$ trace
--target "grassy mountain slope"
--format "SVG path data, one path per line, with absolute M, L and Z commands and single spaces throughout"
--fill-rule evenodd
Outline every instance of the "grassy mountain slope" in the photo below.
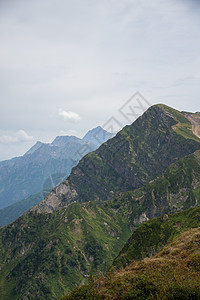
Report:
M 171 241 L 182 232 L 191 228 L 195 227 L 200 226 L 200 206 L 195 207 L 188 210 L 174 214 L 168 215 L 166 214 L 161 217 L 152 220 L 145 223 L 138 228 L 132 235 L 125 245 L 116 259 L 114 260 L 113 265 L 117 268 L 125 267 L 130 264 L 133 260 L 137 260 L 154 255 L 163 248 L 163 246 Z
M 88 279 L 89 274 L 105 272 L 118 252 L 130 235 L 130 231 L 129 227 L 122 216 L 116 216 L 112 210 L 102 205 L 97 206 L 91 202 L 81 205 L 77 203 L 72 204 L 66 209 L 55 212 L 57 213 L 44 215 L 36 214 L 31 214 L 22 216 L 14 223 L 2 228 L 1 233 L 1 272 L 0 281 L 1 290 L 0 294 L 3 299 L 24 299 L 38 295 L 39 299 L 57 299 L 66 291 Z
M 170 114 L 164 105 L 155 105 L 150 108 L 139 118 L 131 125 L 124 128 L 113 138 L 106 142 L 97 150 L 85 156 L 74 169 L 73 167 L 71 174 L 65 182 L 50 193 L 45 200 L 40 203 L 35 209 L 38 212 L 52 212 L 58 208 L 65 207 L 70 203 L 74 201 L 85 202 L 85 201 L 104 200 L 110 199 L 122 192 L 139 188 L 149 181 L 162 174 L 165 169 L 172 163 L 200 148 L 200 140 L 192 132 L 192 126 L 190 122 L 184 115 L 178 111 L 171 109 Z M 187 139 L 182 132 L 175 130 L 176 126 L 183 128 L 188 134 Z
M 63 183 L 52 191 L 40 204 L 11 224 L 0 230 L 0 271 L 1 285 L 0 298 L 9 299 L 56 299 L 68 290 L 88 279 L 89 275 L 105 272 L 130 236 L 132 230 L 148 219 L 160 215 L 164 212 L 172 212 L 196 205 L 199 200 L 199 150 L 192 154 L 195 150 L 200 148 L 200 143 L 192 137 L 187 139 L 172 127 L 180 123 L 177 116 L 173 116 L 162 107 L 155 105 L 133 124 L 124 128 L 117 136 L 103 145 L 96 151 L 88 155 L 74 168 L 70 177 Z M 191 127 L 184 115 L 176 111 L 183 124 L 187 124 L 190 134 Z M 179 161 L 179 159 L 190 153 L 190 155 Z M 164 175 L 159 178 L 156 177 L 165 171 Z M 154 181 L 147 183 L 150 179 L 154 179 Z M 173 165 L 168 165 L 175 161 Z M 139 189 L 134 189 L 139 185 Z
M 116 201 L 116 207 L 118 207 L 118 213 L 123 207 L 127 202 L 127 215 L 133 225 L 136 226 L 149 219 L 157 217 L 165 213 L 172 213 L 195 206 L 199 203 L 200 199 L 200 151 L 198 150 L 193 154 L 189 155 L 170 165 L 162 175 L 153 181 L 145 185 L 141 188 L 121 194 L 114 202 Z
M 175 117 L 177 121 L 177 123 L 173 128 L 177 133 L 188 139 L 192 139 L 198 141 L 199 141 L 199 137 L 197 133 L 198 131 L 196 132 L 193 127 L 194 122 L 193 121 L 198 119 L 199 121 L 199 113 L 191 113 L 181 112 L 181 113 L 174 109 L 168 106 L 161 104 L 159 106 L 171 115 Z M 200 128 L 200 120 L 198 126 L 199 124 L 198 128 Z
M 178 299 L 189 300 L 193 299 L 196 300 L 200 299 L 200 238 L 200 206 L 180 213 L 171 215 L 166 218 L 164 216 L 150 221 L 144 224 L 135 231 L 132 237 L 132 254 L 128 267 L 116 271 L 112 267 L 105 277 L 101 277 L 88 285 L 77 289 L 67 296 L 63 297 L 62 300 L 95 299 L 119 299 L 156 300 L 167 299 L 172 300 Z M 161 252 L 153 257 L 149 251 L 153 248 Z M 129 247 L 122 255 L 130 255 Z M 115 267 L 117 261 L 114 262 Z M 130 246 L 130 239 L 128 245 Z
M 66 208 L 58 210 L 52 214 L 40 214 L 33 212 L 23 216 L 13 223 L 1 229 L 0 233 L 1 241 L 1 269 L 0 273 L 3 299 L 26 299 L 31 293 L 33 297 L 39 293 L 41 299 L 56 299 L 64 293 L 82 282 L 87 282 L 90 274 L 104 273 L 109 267 L 130 236 L 131 231 L 147 219 L 166 212 L 174 212 L 200 203 L 200 150 L 171 165 L 161 177 L 137 190 L 123 193 L 115 199 L 102 202 L 73 203 Z M 170 215 L 167 222 L 160 222 L 160 228 L 157 221 L 147 222 L 136 230 L 114 263 L 116 267 L 122 267 L 132 261 L 132 252 L 136 253 L 138 259 L 154 254 L 162 248 L 171 236 L 178 234 L 176 227 L 169 225 Z M 129 251 L 127 247 L 132 245 L 132 240 L 137 240 L 137 248 Z M 185 220 L 182 216 L 183 224 L 187 227 L 188 213 Z M 147 244 L 143 246 L 140 242 L 149 240 Z M 145 238 L 146 226 L 150 227 Z M 184 198 L 178 197 L 184 190 Z M 172 195 L 176 202 L 171 202 Z M 153 232 L 153 239 L 149 238 Z M 180 173 L 185 174 L 182 178 Z

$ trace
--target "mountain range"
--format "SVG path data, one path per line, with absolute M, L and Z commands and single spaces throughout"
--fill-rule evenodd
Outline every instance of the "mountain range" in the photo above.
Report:
M 104 142 L 113 136 L 113 134 L 106 131 L 99 126 L 89 131 L 82 139 L 72 136 L 57 136 L 52 143 L 48 144 L 38 142 L 22 156 L 11 159 L 6 161 L 0 162 L 0 225 L 5 225 L 14 220 L 26 210 L 40 202 L 47 194 L 54 187 L 64 180 L 70 173 L 73 166 L 75 166 L 84 155 L 96 149 Z
M 131 125 L 125 127 L 114 137 L 105 142 L 96 150 L 84 156 L 72 170 L 68 178 L 52 190 L 39 204 L 32 208 L 11 224 L 0 229 L 0 296 L 4 299 L 58 299 L 81 284 L 89 284 L 73 291 L 64 298 L 67 299 L 198 299 L 200 282 L 197 268 L 200 264 L 199 242 L 198 237 L 200 193 L 200 140 L 199 135 L 200 113 L 180 112 L 162 104 L 151 107 Z M 157 268 L 165 274 L 168 269 L 169 290 L 166 289 L 165 279 L 160 278 Z M 185 277 L 185 282 L 181 283 L 180 275 L 181 271 Z M 183 296 L 184 291 L 188 298 L 177 298 L 178 293 Z M 153 262 L 153 257 L 163 264 L 157 265 Z M 174 255 L 175 264 L 168 260 Z M 101 276 L 93 281 L 91 275 Z M 171 254 L 173 241 L 175 254 Z M 181 263 L 184 267 L 184 273 L 181 269 Z M 196 284 L 191 276 L 195 276 Z M 176 274 L 178 280 L 173 280 Z M 176 298 L 169 298 L 168 294 Z M 148 266 L 146 271 L 144 264 Z

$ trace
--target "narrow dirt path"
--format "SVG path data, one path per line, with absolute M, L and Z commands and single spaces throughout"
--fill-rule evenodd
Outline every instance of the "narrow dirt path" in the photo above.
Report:
M 192 130 L 195 136 L 196 135 L 199 139 L 200 137 L 200 117 L 194 114 L 195 115 L 187 115 L 188 120 L 191 122 L 192 126 Z
M 77 249 L 81 252 L 85 260 L 87 265 L 90 265 L 90 263 L 87 258 L 85 254 L 78 246 L 76 242 L 75 241 L 75 245 Z

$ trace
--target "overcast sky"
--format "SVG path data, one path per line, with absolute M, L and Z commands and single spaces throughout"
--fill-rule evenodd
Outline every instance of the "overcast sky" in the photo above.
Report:
M 112 116 L 123 125 L 129 122 L 119 114 L 119 110 L 137 90 L 147 99 L 149 104 L 164 103 L 181 110 L 194 111 L 200 111 L 200 1 L 184 0 L 63 0 L 0 0 L 0 154 L 0 160 L 6 159 L 23 154 L 32 145 L 38 140 L 50 143 L 57 135 L 73 134 L 81 137 L 88 130 L 99 125 L 104 125 Z

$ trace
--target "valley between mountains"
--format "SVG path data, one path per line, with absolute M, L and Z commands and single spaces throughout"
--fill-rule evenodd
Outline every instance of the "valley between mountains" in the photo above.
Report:
M 37 205 L 29 210 L 14 222 L 0 229 L 0 299 L 58 299 L 63 296 L 67 299 L 200 299 L 200 279 L 199 275 L 200 257 L 199 240 L 200 212 L 200 162 L 199 113 L 180 112 L 165 105 L 159 104 L 151 107 L 131 125 L 125 127 L 114 137 L 105 142 L 96 150 L 83 157 L 66 180 L 56 187 Z

